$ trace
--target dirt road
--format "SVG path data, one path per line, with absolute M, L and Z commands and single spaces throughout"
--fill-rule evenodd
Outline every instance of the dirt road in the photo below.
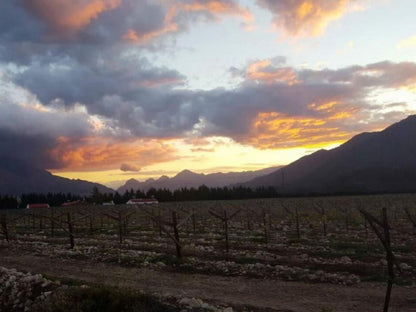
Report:
M 247 304 L 258 307 L 280 310 L 290 310 L 296 312 L 315 312 L 328 311 L 345 312 L 349 311 L 370 312 L 378 312 L 382 310 L 385 289 L 383 284 L 362 283 L 356 286 L 341 286 L 325 284 L 313 284 L 298 282 L 290 282 L 271 280 L 264 280 L 249 278 L 212 276 L 197 274 L 189 274 L 155 271 L 148 269 L 119 267 L 118 265 L 71 259 L 60 259 L 34 256 L 30 254 L 20 253 L 3 248 L 0 252 L 0 266 L 49 275 L 57 277 L 73 278 L 88 282 L 101 283 L 115 286 L 141 289 L 147 292 L 178 296 L 194 297 L 213 302 L 227 304 Z M 416 312 L 416 289 L 394 286 L 391 304 L 391 312 Z

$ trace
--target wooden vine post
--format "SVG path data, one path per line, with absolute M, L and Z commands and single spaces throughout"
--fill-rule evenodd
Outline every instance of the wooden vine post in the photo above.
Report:
M 291 210 L 288 205 L 287 205 L 282 201 L 280 201 L 280 203 L 283 208 L 286 212 L 288 214 L 293 218 L 295 219 L 296 229 L 296 233 L 298 241 L 299 240 L 301 236 L 300 231 L 300 219 L 297 205 L 295 205 L 295 207 L 294 211 Z
M 345 227 L 346 234 L 347 233 L 349 233 L 350 227 L 350 216 L 349 218 L 350 211 L 347 206 L 343 206 L 341 207 L 340 208 L 341 212 L 344 217 Z
M 23 224 L 25 221 L 25 217 L 27 217 L 27 215 L 26 213 L 22 213 L 16 217 L 12 217 L 7 215 L 8 214 L 2 214 L 0 217 L 0 234 L 2 234 L 3 235 L 5 240 L 8 241 L 11 239 L 10 232 L 11 223 L 15 222 L 20 219 L 23 219 Z
M 224 229 L 225 243 L 225 247 L 227 254 L 229 251 L 229 221 L 237 215 L 241 210 L 241 209 L 238 210 L 234 212 L 230 215 L 227 214 L 227 210 L 226 209 L 222 209 L 221 213 L 213 209 L 209 209 L 209 213 L 216 218 L 220 219 L 223 223 Z
M 72 213 L 68 211 L 68 212 L 60 214 L 59 216 L 55 217 L 55 216 L 51 214 L 50 216 L 44 216 L 44 218 L 49 219 L 55 224 L 59 226 L 64 232 L 68 234 L 70 248 L 73 249 L 75 245 L 75 241 L 74 228 L 75 224 L 81 220 L 87 217 L 89 217 L 89 215 L 84 215 L 78 218 L 74 219 Z M 65 216 L 67 217 L 65 218 L 61 218 Z
M 388 280 L 385 298 L 383 312 L 388 312 L 390 300 L 391 295 L 392 287 L 395 281 L 395 273 L 394 269 L 395 265 L 400 272 L 400 267 L 398 266 L 394 255 L 392 251 L 391 243 L 390 230 L 391 228 L 388 221 L 387 211 L 384 206 L 381 210 L 381 219 L 379 219 L 374 216 L 367 211 L 360 207 L 358 207 L 359 212 L 364 216 L 371 228 L 377 236 L 384 248 L 386 253 L 386 257 L 388 269 Z
M 118 230 L 119 243 L 122 244 L 124 235 L 127 234 L 127 221 L 126 221 L 129 216 L 135 213 L 134 211 L 128 211 L 124 212 L 124 211 L 119 210 L 117 211 L 112 211 L 109 213 L 102 213 L 106 216 L 111 219 L 116 221 L 117 222 Z
M 325 208 L 323 204 L 319 202 L 313 202 L 313 207 L 316 212 L 320 215 L 320 219 L 323 227 L 323 235 L 326 236 L 327 236 L 327 213 Z
M 1 232 L 6 240 L 7 241 L 9 241 L 9 233 L 8 226 L 7 222 L 8 222 L 6 214 L 2 214 L 0 218 L 0 220 Z
M 416 234 L 416 215 L 412 215 L 412 214 L 409 209 L 410 208 L 406 206 L 404 207 L 403 208 L 403 209 L 405 213 L 407 218 L 411 223 L 413 227 L 413 233 Z
M 247 230 L 250 231 L 252 230 L 251 223 L 252 212 L 248 207 L 245 209 L 245 213 L 247 224 Z
M 165 220 L 159 215 L 157 215 L 152 211 L 142 208 L 142 209 L 150 218 L 156 225 L 158 225 L 160 230 L 167 234 L 170 239 L 174 242 L 176 251 L 176 257 L 181 260 L 182 256 L 182 245 L 180 241 L 179 229 L 186 223 L 188 219 L 192 217 L 194 213 L 191 213 L 186 217 L 179 222 L 179 217 L 177 212 L 175 209 L 171 209 L 171 222 Z M 172 228 L 173 234 L 165 227 L 167 226 Z
M 173 210 L 171 211 L 172 215 L 172 226 L 174 233 L 174 241 L 178 243 L 175 243 L 177 257 L 180 259 L 182 257 L 182 253 L 181 251 L 182 247 L 180 243 L 179 231 L 178 228 L 177 215 L 176 211 Z
M 75 244 L 74 242 L 73 227 L 73 222 L 71 217 L 72 217 L 70 212 L 68 212 L 67 215 L 67 220 L 66 222 L 68 227 L 68 231 L 70 244 L 70 248 L 73 249 Z
M 54 213 L 53 207 L 51 207 L 50 210 L 50 234 L 52 238 L 54 235 L 55 228 Z
M 266 246 L 269 242 L 270 236 L 270 213 L 269 213 L 263 208 L 262 207 L 262 211 L 263 229 L 265 242 Z
M 195 209 L 196 208 L 192 207 L 192 222 L 193 234 L 197 233 L 196 232 L 196 216 Z

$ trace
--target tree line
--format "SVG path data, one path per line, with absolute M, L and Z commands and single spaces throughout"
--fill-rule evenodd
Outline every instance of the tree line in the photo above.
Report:
M 164 188 L 162 189 L 151 188 L 146 191 L 132 189 L 121 194 L 117 192 L 111 193 L 101 193 L 95 186 L 89 196 L 80 196 L 69 193 L 46 193 L 48 194 L 36 193 L 24 194 L 20 197 L 4 195 L 6 196 L 0 196 L 0 209 L 6 209 L 25 208 L 29 204 L 47 203 L 51 206 L 60 206 L 67 202 L 79 201 L 91 204 L 102 204 L 108 202 L 112 202 L 115 204 L 124 204 L 129 200 L 133 198 L 155 198 L 160 202 L 185 201 L 214 200 L 229 200 L 279 197 L 277 191 L 272 187 L 262 187 L 254 189 L 242 186 L 234 187 L 209 187 L 202 185 L 197 188 L 183 188 L 172 190 Z

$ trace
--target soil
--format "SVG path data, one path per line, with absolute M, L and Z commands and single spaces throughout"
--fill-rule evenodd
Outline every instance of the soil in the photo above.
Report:
M 262 309 L 299 312 L 319 312 L 323 311 L 344 312 L 350 311 L 369 312 L 375 312 L 382 311 L 385 291 L 385 285 L 381 283 L 362 283 L 352 286 L 347 286 L 327 284 L 317 284 L 239 277 L 219 276 L 155 271 L 150 269 L 122 267 L 116 264 L 100 263 L 84 260 L 41 257 L 22 251 L 16 251 L 5 248 L 0 250 L 0 266 L 35 273 L 39 273 L 58 278 L 72 278 L 90 283 L 105 284 L 118 287 L 139 289 L 152 294 L 156 293 L 164 296 L 187 297 L 199 298 L 207 302 L 235 306 L 248 305 Z M 394 286 L 391 299 L 390 312 L 416 312 L 416 288 L 398 286 Z

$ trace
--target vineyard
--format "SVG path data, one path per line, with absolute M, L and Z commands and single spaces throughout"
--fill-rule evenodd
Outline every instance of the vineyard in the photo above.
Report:
M 51 262 L 69 260 L 85 264 L 104 264 L 128 268 L 144 268 L 162 275 L 173 273 L 214 277 L 240 277 L 251 280 L 290 281 L 317 287 L 330 284 L 364 289 L 378 285 L 384 289 L 386 283 L 393 287 L 391 311 L 416 311 L 415 298 L 406 298 L 399 302 L 394 299 L 402 289 L 411 290 L 416 286 L 416 195 L 388 195 L 382 196 L 310 198 L 261 199 L 238 201 L 219 201 L 164 203 L 138 206 L 125 205 L 107 206 L 88 205 L 73 207 L 57 207 L 6 211 L 1 213 L 1 237 L 0 254 L 4 253 L 11 257 L 29 255 Z M 336 307 L 326 311 L 354 311 Z M 377 311 L 382 311 L 383 301 L 378 303 Z

